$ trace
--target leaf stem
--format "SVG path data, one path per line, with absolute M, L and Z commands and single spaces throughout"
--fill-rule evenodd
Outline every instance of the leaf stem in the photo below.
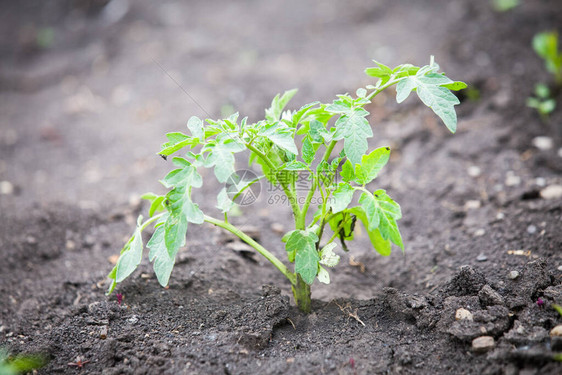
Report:
M 292 285 L 296 285 L 297 280 L 295 275 L 274 255 L 254 240 L 248 235 L 238 228 L 231 224 L 209 216 L 204 215 L 204 221 L 220 227 L 232 233 L 251 246 L 259 253 L 265 257 L 269 261 L 284 275 L 285 275 Z
M 165 215 L 168 212 L 163 212 L 159 214 L 155 216 L 154 216 L 147 220 L 140 226 L 139 231 L 142 232 L 148 226 L 155 221 L 156 221 Z
M 295 220 L 295 224 L 298 221 L 301 215 L 301 210 L 298 204 L 298 200 L 295 192 L 291 190 L 287 184 L 283 182 L 279 182 L 287 196 L 287 197 L 292 208 Z M 276 171 L 277 168 L 266 155 L 255 147 L 250 143 L 246 143 L 246 147 L 253 152 L 259 156 L 266 164 L 271 170 Z

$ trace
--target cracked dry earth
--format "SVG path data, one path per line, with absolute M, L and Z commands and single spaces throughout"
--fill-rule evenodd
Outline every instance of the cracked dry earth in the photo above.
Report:
M 562 110 L 557 109 L 545 123 L 524 103 L 537 82 L 551 79 L 529 45 L 535 33 L 562 25 L 562 4 L 557 0 L 527 1 L 508 13 L 493 12 L 487 0 L 355 1 L 183 2 L 113 1 L 126 6 L 109 12 L 105 1 L 59 1 L 45 2 L 26 1 L 3 4 L 0 25 L 0 260 L 0 345 L 15 353 L 43 353 L 50 362 L 38 374 L 514 374 L 560 374 L 562 365 L 552 357 L 562 351 L 562 342 L 557 330 L 562 318 L 551 306 L 562 303 Z M 124 300 L 104 296 L 106 277 L 138 214 L 148 209 L 135 198 L 147 191 L 162 191 L 157 181 L 171 166 L 156 155 L 165 132 L 183 128 L 190 115 L 206 116 L 154 62 L 155 60 L 215 118 L 232 106 L 257 121 L 275 93 L 299 86 L 290 108 L 318 99 L 325 101 L 370 82 L 361 73 L 373 57 L 392 66 L 406 61 L 423 65 L 432 53 L 450 77 L 468 82 L 479 94 L 479 99 L 461 92 L 458 133 L 450 136 L 431 112 L 411 99 L 398 107 L 391 93 L 378 97 L 369 109 L 375 135 L 369 146 L 390 145 L 393 156 L 385 171 L 369 188 L 385 188 L 401 205 L 404 216 L 400 223 L 407 251 L 382 258 L 373 251 L 363 233 L 331 273 L 332 285 L 314 285 L 312 314 L 303 315 L 294 307 L 289 287 L 272 266 L 208 224 L 188 232 L 188 246 L 180 251 L 168 290 L 160 288 L 147 261 L 117 289 Z M 282 232 L 291 228 L 289 207 L 267 204 L 268 192 L 262 191 L 259 201 L 232 220 L 283 260 Z M 218 186 L 214 184 L 194 197 L 204 210 L 213 213 Z M 40 47 L 30 35 L 47 28 L 55 34 L 51 45 Z M 68 365 L 83 360 L 83 368 Z M 562 92 L 554 93 L 562 104 Z

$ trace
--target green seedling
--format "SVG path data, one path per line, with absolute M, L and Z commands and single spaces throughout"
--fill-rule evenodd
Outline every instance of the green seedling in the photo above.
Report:
M 190 118 L 187 124 L 189 134 L 181 132 L 168 133 L 159 155 L 165 158 L 182 151 L 184 155 L 173 157 L 172 162 L 177 167 L 160 181 L 169 190 L 165 195 L 149 193 L 142 197 L 151 202 L 147 221 L 139 216 L 135 231 L 122 250 L 119 260 L 109 275 L 111 282 L 108 293 L 129 276 L 141 262 L 143 250 L 142 232 L 150 226 L 155 228 L 147 245 L 156 276 L 162 286 L 167 286 L 178 249 L 186 244 L 186 234 L 190 226 L 209 223 L 229 231 L 251 246 L 275 266 L 290 282 L 296 304 L 304 312 L 310 312 L 310 287 L 316 279 L 323 283 L 330 283 L 328 268 L 338 265 L 340 257 L 336 251 L 338 238 L 345 251 L 359 223 L 363 225 L 375 250 L 383 256 L 390 255 L 392 244 L 405 249 L 397 222 L 403 216 L 400 207 L 385 190 L 368 188 L 388 162 L 391 150 L 387 146 L 369 151 L 368 140 L 373 134 L 365 107 L 381 92 L 396 84 L 396 101 L 401 104 L 413 92 L 439 117 L 453 134 L 457 126 L 455 107 L 460 102 L 451 91 L 467 88 L 465 83 L 451 80 L 442 73 L 432 57 L 429 65 L 421 67 L 405 64 L 392 68 L 377 62 L 375 67 L 366 69 L 366 74 L 377 79 L 375 84 L 357 90 L 355 95 L 341 94 L 331 103 L 312 102 L 296 110 L 285 109 L 297 90 L 291 90 L 275 97 L 263 120 L 252 123 L 236 114 L 220 120 Z M 294 272 L 276 256 L 229 221 L 228 216 L 236 206 L 237 197 L 254 184 L 266 181 L 282 190 L 293 212 L 294 228 L 283 236 L 288 261 L 294 264 Z M 205 214 L 192 199 L 192 191 L 205 186 L 199 169 L 212 168 L 218 182 L 224 183 L 235 175 L 235 157 L 247 151 L 251 164 L 258 164 L 262 174 L 238 186 L 235 196 L 225 187 L 217 195 L 217 207 L 222 213 L 221 219 Z M 297 186 L 299 174 L 308 175 L 308 186 L 300 196 Z M 316 210 L 311 211 L 312 202 L 319 202 Z M 334 153 L 338 146 L 342 151 Z
M 42 367 L 46 364 L 46 360 L 42 356 L 34 355 L 21 355 L 13 356 L 9 355 L 8 351 L 4 349 L 0 348 L 0 375 L 16 375 L 29 372 L 33 370 L 38 369 Z
M 496 12 L 506 12 L 520 5 L 520 0 L 491 0 L 492 6 Z
M 550 114 L 555 110 L 556 106 L 556 101 L 551 96 L 550 90 L 547 85 L 543 84 L 537 84 L 535 87 L 535 96 L 527 98 L 527 105 L 528 107 L 536 109 L 539 114 L 543 120 L 546 120 Z
M 553 304 L 551 305 L 553 309 L 555 309 L 562 317 L 562 306 L 561 306 L 557 304 Z
M 548 72 L 554 75 L 557 86 L 562 86 L 562 53 L 558 49 L 558 34 L 555 30 L 550 32 L 543 32 L 536 35 L 533 39 L 532 44 L 535 51 L 545 62 L 545 65 Z

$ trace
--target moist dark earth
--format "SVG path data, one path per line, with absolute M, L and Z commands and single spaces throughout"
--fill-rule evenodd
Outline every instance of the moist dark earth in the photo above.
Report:
M 559 108 L 546 120 L 524 104 L 538 82 L 554 83 L 530 45 L 535 33 L 562 27 L 561 1 L 525 1 L 509 12 L 495 12 L 488 1 L 276 1 L 206 2 L 63 0 L 46 2 L 2 2 L 0 13 L 0 345 L 14 353 L 42 353 L 49 362 L 38 374 L 509 374 L 562 374 L 562 364 L 552 357 L 562 351 L 562 340 L 549 334 L 562 320 L 551 304 L 562 304 L 562 94 L 554 89 Z M 180 250 L 168 289 L 160 287 L 146 258 L 136 272 L 116 289 L 124 298 L 106 297 L 107 276 L 139 213 L 147 215 L 147 206 L 137 198 L 146 191 L 165 192 L 158 181 L 172 166 L 156 155 L 167 131 L 182 130 L 191 115 L 216 118 L 235 110 L 257 122 L 275 94 L 298 86 L 300 91 L 289 106 L 294 109 L 314 100 L 330 101 L 336 95 L 373 82 L 363 72 L 373 58 L 392 66 L 406 62 L 425 65 L 432 54 L 449 76 L 469 83 L 471 90 L 460 93 L 458 134 L 453 135 L 415 98 L 397 106 L 390 90 L 368 107 L 375 135 L 369 146 L 392 146 L 392 161 L 369 188 L 383 188 L 401 204 L 404 217 L 400 223 L 407 250 L 383 258 L 372 250 L 363 232 L 331 272 L 332 285 L 313 285 L 313 312 L 305 316 L 294 306 L 289 286 L 278 272 L 257 254 L 248 253 L 213 226 L 190 227 L 187 246 Z M 257 203 L 241 208 L 242 215 L 231 220 L 284 260 L 280 229 L 291 230 L 292 219 L 288 205 L 267 203 L 274 193 L 264 188 Z M 219 183 L 212 182 L 194 198 L 207 213 L 220 215 L 215 206 Z M 479 351 L 473 348 L 473 338 L 492 336 L 495 346 Z M 455 319 L 467 309 L 471 319 Z

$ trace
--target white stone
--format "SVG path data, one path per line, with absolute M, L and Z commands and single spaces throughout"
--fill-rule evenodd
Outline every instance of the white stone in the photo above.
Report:
M 490 350 L 494 348 L 495 346 L 495 342 L 493 337 L 491 336 L 482 336 L 477 338 L 472 341 L 472 347 L 473 351 L 482 353 Z
M 556 336 L 557 337 L 562 337 L 562 325 L 556 325 L 550 332 L 550 336 L 552 337 Z
M 519 272 L 517 271 L 510 271 L 508 275 L 508 278 L 512 280 L 514 280 L 518 278 L 519 276 Z
M 507 175 L 506 177 L 505 184 L 507 186 L 516 186 L 520 184 L 521 182 L 521 178 L 513 173 L 511 170 Z
M 0 184 L 0 194 L 6 195 L 10 195 L 13 194 L 14 191 L 14 187 L 12 183 L 8 181 L 1 181 Z
M 478 200 L 469 200 L 465 202 L 464 207 L 464 208 L 466 211 L 474 209 L 477 209 L 481 207 L 481 202 Z
M 552 138 L 545 136 L 538 136 L 533 139 L 532 142 L 533 145 L 540 150 L 548 150 L 552 149 L 553 145 L 553 141 Z
M 482 228 L 480 228 L 478 229 L 474 232 L 474 236 L 476 237 L 480 237 L 486 234 L 485 230 Z
M 545 188 L 540 191 L 540 194 L 543 199 L 558 199 L 562 198 L 562 185 L 558 185 L 554 184 L 556 185 L 551 185 Z
M 456 310 L 455 317 L 456 320 L 466 320 L 473 321 L 473 315 L 469 310 L 462 308 L 460 308 Z
M 543 177 L 537 177 L 535 180 L 535 184 L 540 187 L 542 187 L 546 186 L 546 179 Z
M 469 168 L 468 166 L 467 172 L 470 177 L 474 177 L 475 178 L 481 175 L 481 171 L 480 167 L 476 166 L 470 166 Z

